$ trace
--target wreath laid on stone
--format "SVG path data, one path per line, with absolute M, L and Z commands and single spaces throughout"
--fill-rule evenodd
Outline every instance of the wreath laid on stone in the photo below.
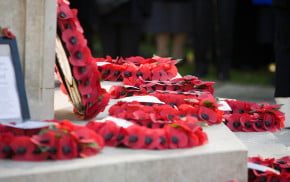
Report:
M 271 170 L 261 171 L 256 170 L 254 169 L 250 169 L 248 175 L 248 181 L 251 182 L 261 181 L 261 182 L 265 181 L 266 182 L 286 182 L 290 181 L 290 156 L 286 156 L 281 158 L 276 159 L 274 158 L 264 158 L 260 156 L 256 156 L 258 157 L 249 157 L 248 160 L 249 162 L 253 162 L 253 163 L 268 167 L 277 171 L 276 173 Z
M 280 105 L 259 104 L 225 99 L 231 110 L 224 111 L 220 109 L 221 104 L 220 99 L 213 96 L 214 92 L 213 82 L 204 82 L 193 76 L 187 76 L 176 78 L 177 72 L 176 61 L 166 58 L 154 57 L 147 59 L 141 57 L 121 58 L 112 59 L 109 55 L 105 58 L 93 58 L 83 34 L 83 30 L 77 18 L 77 10 L 69 9 L 69 0 L 58 0 L 57 16 L 59 40 L 57 40 L 57 47 L 65 49 L 57 53 L 58 60 L 56 66 L 62 86 L 63 91 L 68 94 L 74 106 L 74 112 L 82 119 L 88 119 L 93 118 L 105 109 L 110 99 L 120 99 L 132 96 L 149 96 L 158 99 L 159 103 L 149 101 L 118 101 L 108 109 L 110 117 L 100 121 L 91 120 L 84 126 L 76 125 L 67 120 L 61 121 L 46 121 L 53 124 L 47 127 L 32 130 L 11 128 L 12 127 L 0 124 L 0 158 L 19 160 L 60 160 L 95 155 L 105 146 L 120 146 L 138 149 L 153 149 L 158 150 L 195 147 L 206 144 L 208 140 L 207 135 L 203 130 L 202 126 L 217 124 L 224 122 L 232 131 L 255 132 L 269 131 L 274 132 L 284 127 L 284 114 L 279 111 Z M 122 85 L 112 86 L 109 92 L 101 87 L 100 80 L 117 81 Z
M 54 120 L 49 120 L 50 125 L 45 127 L 32 129 L 16 128 L 13 125 L 17 123 L 8 123 L 10 125 L 0 124 L 0 159 L 10 159 L 20 161 L 33 161 L 56 160 L 64 160 L 73 159 L 78 157 L 82 158 L 92 156 L 96 154 L 104 148 L 104 140 L 100 135 L 87 127 L 73 124 L 67 120 L 60 121 Z

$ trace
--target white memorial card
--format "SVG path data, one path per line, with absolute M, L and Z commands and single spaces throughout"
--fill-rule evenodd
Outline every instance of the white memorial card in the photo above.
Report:
M 20 121 L 22 118 L 20 106 L 20 101 L 18 96 L 18 92 L 15 74 L 14 75 L 14 70 L 11 58 L 11 56 L 0 56 L 0 121 L 15 120 Z

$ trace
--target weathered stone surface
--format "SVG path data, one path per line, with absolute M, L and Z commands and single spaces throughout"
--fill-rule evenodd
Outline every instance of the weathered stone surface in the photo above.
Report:
M 248 153 L 249 157 L 255 157 L 259 155 L 265 158 L 278 158 L 282 157 L 287 156 L 289 155 L 290 151 L 273 133 L 267 132 L 252 132 L 254 133 L 248 132 L 235 132 L 235 135 L 246 145 L 248 149 Z
M 22 67 L 24 75 L 27 94 L 31 115 L 33 120 L 53 119 L 54 108 L 53 110 L 53 101 L 54 85 L 53 78 L 55 54 L 56 21 L 56 0 L 16 0 L 10 1 L 4 0 L 0 0 L 0 17 L 1 27 L 7 27 L 16 35 Z
M 203 146 L 190 149 L 166 150 L 162 151 L 138 150 L 106 147 L 101 153 L 93 157 L 66 161 L 36 162 L 17 162 L 6 160 L 0 160 L 0 182 L 14 182 L 18 181 L 25 182 L 32 182 L 36 181 L 49 182 L 53 181 L 56 182 L 68 181 L 81 182 L 89 182 L 93 181 L 104 182 L 112 181 L 125 182 L 152 182 L 156 181 L 177 182 L 187 182 L 191 181 L 198 182 L 227 182 L 231 180 L 236 180 L 243 182 L 247 182 L 247 151 L 244 145 L 222 124 L 204 128 L 209 137 L 209 143 Z

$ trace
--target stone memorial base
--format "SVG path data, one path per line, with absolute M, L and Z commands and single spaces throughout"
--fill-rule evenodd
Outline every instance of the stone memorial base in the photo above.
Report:
M 223 124 L 203 128 L 208 135 L 209 139 L 209 143 L 198 147 L 187 149 L 165 150 L 139 150 L 124 148 L 118 148 L 106 147 L 98 155 L 83 159 L 77 159 L 65 161 L 29 162 L 19 162 L 8 160 L 0 160 L 0 182 L 39 182 L 70 182 L 112 182 L 116 181 L 121 182 L 208 182 L 228 182 L 232 180 L 236 180 L 240 182 L 247 182 L 247 149 L 243 143 Z M 72 112 L 72 105 L 68 101 L 68 97 L 62 93 L 58 88 L 55 92 L 55 118 L 60 120 L 65 119 L 69 119 L 78 124 L 85 124 L 87 121 L 78 121 L 78 119 Z M 107 115 L 107 109 L 97 117 L 98 119 Z M 101 86 L 106 87 L 106 85 Z
M 7 160 L 0 160 L 0 181 L 3 182 L 60 182 L 112 182 L 116 181 L 121 182 L 192 182 L 228 182 L 231 180 L 236 180 L 243 182 L 247 182 L 247 149 L 234 135 L 225 125 L 222 124 L 204 128 L 209 137 L 209 143 L 203 146 L 187 149 L 167 150 L 161 151 L 153 150 L 137 150 L 125 148 L 118 148 L 106 147 L 96 156 L 83 159 L 77 159 L 65 161 L 31 162 L 19 162 Z

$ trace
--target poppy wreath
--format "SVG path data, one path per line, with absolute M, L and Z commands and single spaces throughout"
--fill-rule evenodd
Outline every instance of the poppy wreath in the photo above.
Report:
M 149 81 L 139 80 L 139 82 L 137 83 L 127 83 L 127 85 L 124 83 L 125 86 L 116 85 L 111 87 L 110 92 L 111 98 L 115 99 L 136 95 L 144 95 L 152 93 L 156 92 L 155 91 L 171 93 L 187 94 L 194 95 L 200 95 L 204 93 L 209 93 L 213 94 L 214 90 L 213 86 L 214 82 L 204 82 L 200 80 L 197 77 L 189 75 L 179 78 L 172 79 L 168 81 L 155 81 L 157 80 Z
M 28 133 L 18 131 L 26 129 L 17 129 L 15 133 L 15 128 L 13 128 L 0 124 L 0 159 L 10 159 L 20 161 L 34 161 L 57 160 L 66 160 L 81 157 L 83 158 L 95 155 L 104 148 L 104 142 L 103 138 L 92 130 L 84 126 L 73 125 L 70 121 L 66 120 L 61 121 L 51 120 L 50 122 L 54 122 L 54 124 L 44 128 L 38 129 L 34 129 L 34 135 L 31 131 Z
M 83 111 L 79 111 L 79 108 L 74 108 L 74 112 L 78 115 L 83 119 L 87 119 L 91 118 L 95 116 L 100 112 L 104 110 L 109 101 L 110 96 L 105 89 L 101 88 L 100 82 L 101 78 L 97 65 L 95 64 L 95 60 L 92 56 L 91 52 L 87 45 L 87 41 L 84 37 L 83 30 L 77 17 L 77 9 L 70 9 L 69 5 L 69 1 L 65 0 L 58 0 L 57 17 L 58 26 L 59 32 L 61 39 L 65 46 L 67 52 L 69 56 L 68 59 L 72 73 L 73 78 L 76 80 L 78 90 L 80 94 L 81 98 L 81 103 Z M 68 86 L 64 85 L 61 78 L 59 78 L 62 83 L 62 87 L 65 91 L 63 92 L 68 93 L 66 90 Z
M 105 58 L 94 58 L 97 63 L 102 63 L 102 66 L 98 67 L 101 74 L 103 80 L 110 81 L 122 81 L 127 84 L 130 83 L 135 83 L 141 80 L 157 80 L 162 81 L 169 80 L 173 78 L 177 75 L 177 69 L 175 65 L 177 62 L 176 60 L 172 60 L 168 58 L 163 58 L 155 56 L 154 57 L 145 59 L 145 58 L 139 56 L 135 57 L 124 58 L 120 57 L 121 58 L 112 59 L 109 55 Z
M 267 103 L 261 104 L 240 101 L 230 100 L 225 100 L 229 105 L 233 111 L 224 113 L 225 123 L 232 131 L 237 132 L 241 131 L 246 132 L 262 132 L 267 131 L 274 132 L 284 127 L 285 115 L 279 110 L 281 106 L 279 105 L 271 105 Z
M 251 182 L 261 181 L 270 182 L 286 182 L 290 181 L 290 157 L 288 156 L 276 159 L 274 158 L 263 158 L 260 156 L 257 157 L 250 157 L 249 156 L 248 161 L 268 167 L 272 168 L 280 172 L 280 174 L 276 174 L 276 173 L 270 171 L 262 172 L 257 170 L 251 169 L 249 169 L 248 174 L 248 181 Z
M 155 95 L 159 100 L 164 102 L 165 104 L 154 103 L 148 102 L 144 103 L 135 101 L 129 102 L 120 101 L 110 107 L 109 111 L 109 115 L 115 117 L 133 121 L 141 125 L 154 127 L 156 124 L 158 128 L 159 126 L 164 124 L 165 120 L 168 123 L 174 122 L 175 119 L 192 118 L 195 123 L 195 119 L 196 120 L 207 123 L 209 125 L 217 124 L 223 122 L 223 111 L 219 110 L 215 101 L 214 97 L 210 94 L 205 94 L 200 97 L 190 97 L 182 95 L 174 94 L 158 94 L 160 95 Z
M 114 147 L 118 146 L 122 146 L 131 148 L 135 149 L 162 150 L 169 149 L 186 148 L 190 148 L 206 144 L 208 141 L 207 135 L 199 125 L 192 122 L 188 122 L 186 119 L 173 122 L 169 124 L 164 124 L 160 127 L 152 128 L 144 126 L 141 126 L 137 124 L 133 124 L 127 127 L 120 126 L 113 121 L 107 120 L 104 122 L 94 122 L 92 121 L 88 122 L 86 126 L 91 129 L 103 136 L 105 143 L 105 145 Z

